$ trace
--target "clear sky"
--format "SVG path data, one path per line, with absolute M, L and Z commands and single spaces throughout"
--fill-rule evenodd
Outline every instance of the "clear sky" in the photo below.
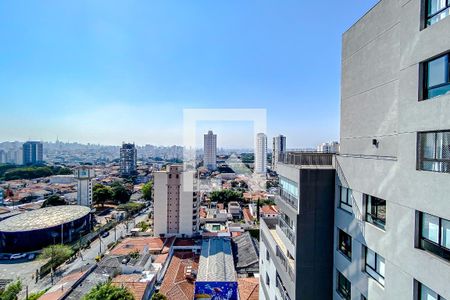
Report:
M 339 136 L 339 102 L 341 34 L 375 4 L 376 0 L 317 1 L 247 0 L 111 1 L 59 1 L 32 0 L 24 1 L 6 0 L 0 2 L 0 141 L 29 139 L 74 141 L 107 144 L 117 144 L 123 141 L 134 141 L 138 144 L 182 144 L 182 108 L 267 108 L 268 137 L 281 133 L 287 136 L 288 148 L 313 146 L 326 140 L 337 140 Z M 253 139 L 227 133 L 228 138 L 220 140 L 219 147 L 250 147 Z M 236 126 L 222 126 L 222 130 L 236 131 Z

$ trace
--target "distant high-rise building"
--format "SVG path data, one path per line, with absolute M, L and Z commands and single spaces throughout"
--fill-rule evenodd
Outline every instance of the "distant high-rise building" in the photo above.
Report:
M 164 235 L 189 236 L 198 231 L 199 224 L 198 213 L 199 206 L 197 194 L 193 192 L 193 188 L 185 188 L 184 184 L 192 184 L 183 181 L 182 165 L 169 165 L 166 170 L 154 172 L 154 235 L 159 236 Z
M 8 163 L 7 162 L 7 155 L 5 151 L 4 150 L 0 150 L 0 164 Z
M 273 138 L 272 158 L 272 170 L 276 170 L 276 166 L 278 162 L 279 156 L 281 154 L 286 152 L 286 137 L 282 135 L 280 135 Z
M 331 153 L 338 153 L 339 151 L 339 146 L 340 146 L 339 142 L 335 141 L 331 141 L 333 142 L 329 142 L 323 143 L 316 147 L 318 152 Z
M 77 185 L 77 204 L 79 205 L 91 207 L 93 198 L 92 191 L 92 180 L 95 176 L 95 171 L 92 167 L 86 166 L 79 166 L 75 171 L 75 176 L 78 180 Z
M 265 174 L 267 170 L 267 136 L 263 133 L 258 133 L 256 139 L 255 151 L 254 168 L 254 172 L 260 174 Z
M 120 170 L 121 176 L 130 176 L 136 174 L 137 164 L 137 152 L 134 142 L 133 144 L 129 143 L 123 143 L 121 148 L 120 151 Z
M 42 163 L 43 161 L 43 145 L 41 142 L 35 141 L 29 141 L 25 143 L 24 143 L 22 148 L 23 152 L 23 159 L 22 163 L 25 165 L 35 164 Z
M 215 170 L 217 167 L 217 163 L 216 159 L 217 155 L 217 135 L 212 133 L 214 132 L 212 131 L 208 131 L 208 133 L 204 135 L 204 166 L 210 170 Z
M 9 150 L 6 154 L 7 163 L 15 164 L 18 165 L 22 165 L 23 163 L 23 151 L 22 149 L 19 149 L 15 150 Z

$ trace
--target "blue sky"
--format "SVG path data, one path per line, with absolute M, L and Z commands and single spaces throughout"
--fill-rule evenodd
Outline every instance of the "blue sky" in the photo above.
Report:
M 108 144 L 117 144 L 123 141 L 134 141 L 139 144 L 182 144 L 182 117 L 184 108 L 267 108 L 268 137 L 281 133 L 287 136 L 288 147 L 292 148 L 313 146 L 323 141 L 339 139 L 339 102 L 341 34 L 375 4 L 376 0 L 320 1 L 211 0 L 149 1 L 11 1 L 0 1 L 0 97 L 1 103 L 0 140 L 55 140 L 57 136 L 62 140 Z M 223 135 L 218 147 L 250 147 L 253 139 L 246 134 L 236 134 L 238 126 L 219 125 L 214 121 L 209 127 Z M 243 133 L 252 132 L 246 128 Z

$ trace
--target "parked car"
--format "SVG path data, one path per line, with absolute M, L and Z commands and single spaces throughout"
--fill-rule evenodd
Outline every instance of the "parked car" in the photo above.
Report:
M 105 232 L 101 234 L 102 239 L 103 238 L 107 238 L 105 237 L 109 236 L 109 232 L 107 231 L 106 231 Z
M 17 254 L 13 254 L 10 256 L 10 260 L 15 260 L 24 258 L 28 255 L 25 253 L 15 253 Z

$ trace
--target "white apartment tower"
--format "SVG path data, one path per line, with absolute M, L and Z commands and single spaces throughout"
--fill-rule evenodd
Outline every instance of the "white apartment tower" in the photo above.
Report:
M 215 170 L 217 167 L 216 156 L 217 158 L 217 135 L 212 133 L 214 132 L 210 130 L 207 134 L 204 135 L 204 167 L 208 168 L 210 170 Z
M 77 179 L 77 204 L 80 205 L 90 207 L 92 206 L 93 199 L 92 192 L 92 180 L 95 176 L 95 170 L 88 166 L 79 166 L 75 171 L 75 176 Z
M 255 150 L 254 168 L 254 172 L 258 174 L 265 174 L 267 170 L 267 136 L 263 133 L 258 133 L 256 137 Z
M 450 2 L 445 0 L 381 0 L 343 35 L 342 56 L 340 151 L 336 161 L 337 180 L 335 211 L 334 299 L 352 299 L 439 300 L 450 299 L 450 74 Z
M 182 165 L 170 165 L 163 171 L 154 172 L 154 236 L 191 236 L 198 231 L 199 223 L 198 215 L 199 207 L 197 194 L 193 190 L 193 186 L 189 188 L 185 188 L 184 184 L 192 184 L 192 182 L 184 182 L 183 169 Z M 193 172 L 187 174 L 192 177 L 193 179 Z
M 278 162 L 280 154 L 285 153 L 286 151 L 286 137 L 282 135 L 280 135 L 273 138 L 272 157 L 272 170 L 276 170 L 276 166 Z

